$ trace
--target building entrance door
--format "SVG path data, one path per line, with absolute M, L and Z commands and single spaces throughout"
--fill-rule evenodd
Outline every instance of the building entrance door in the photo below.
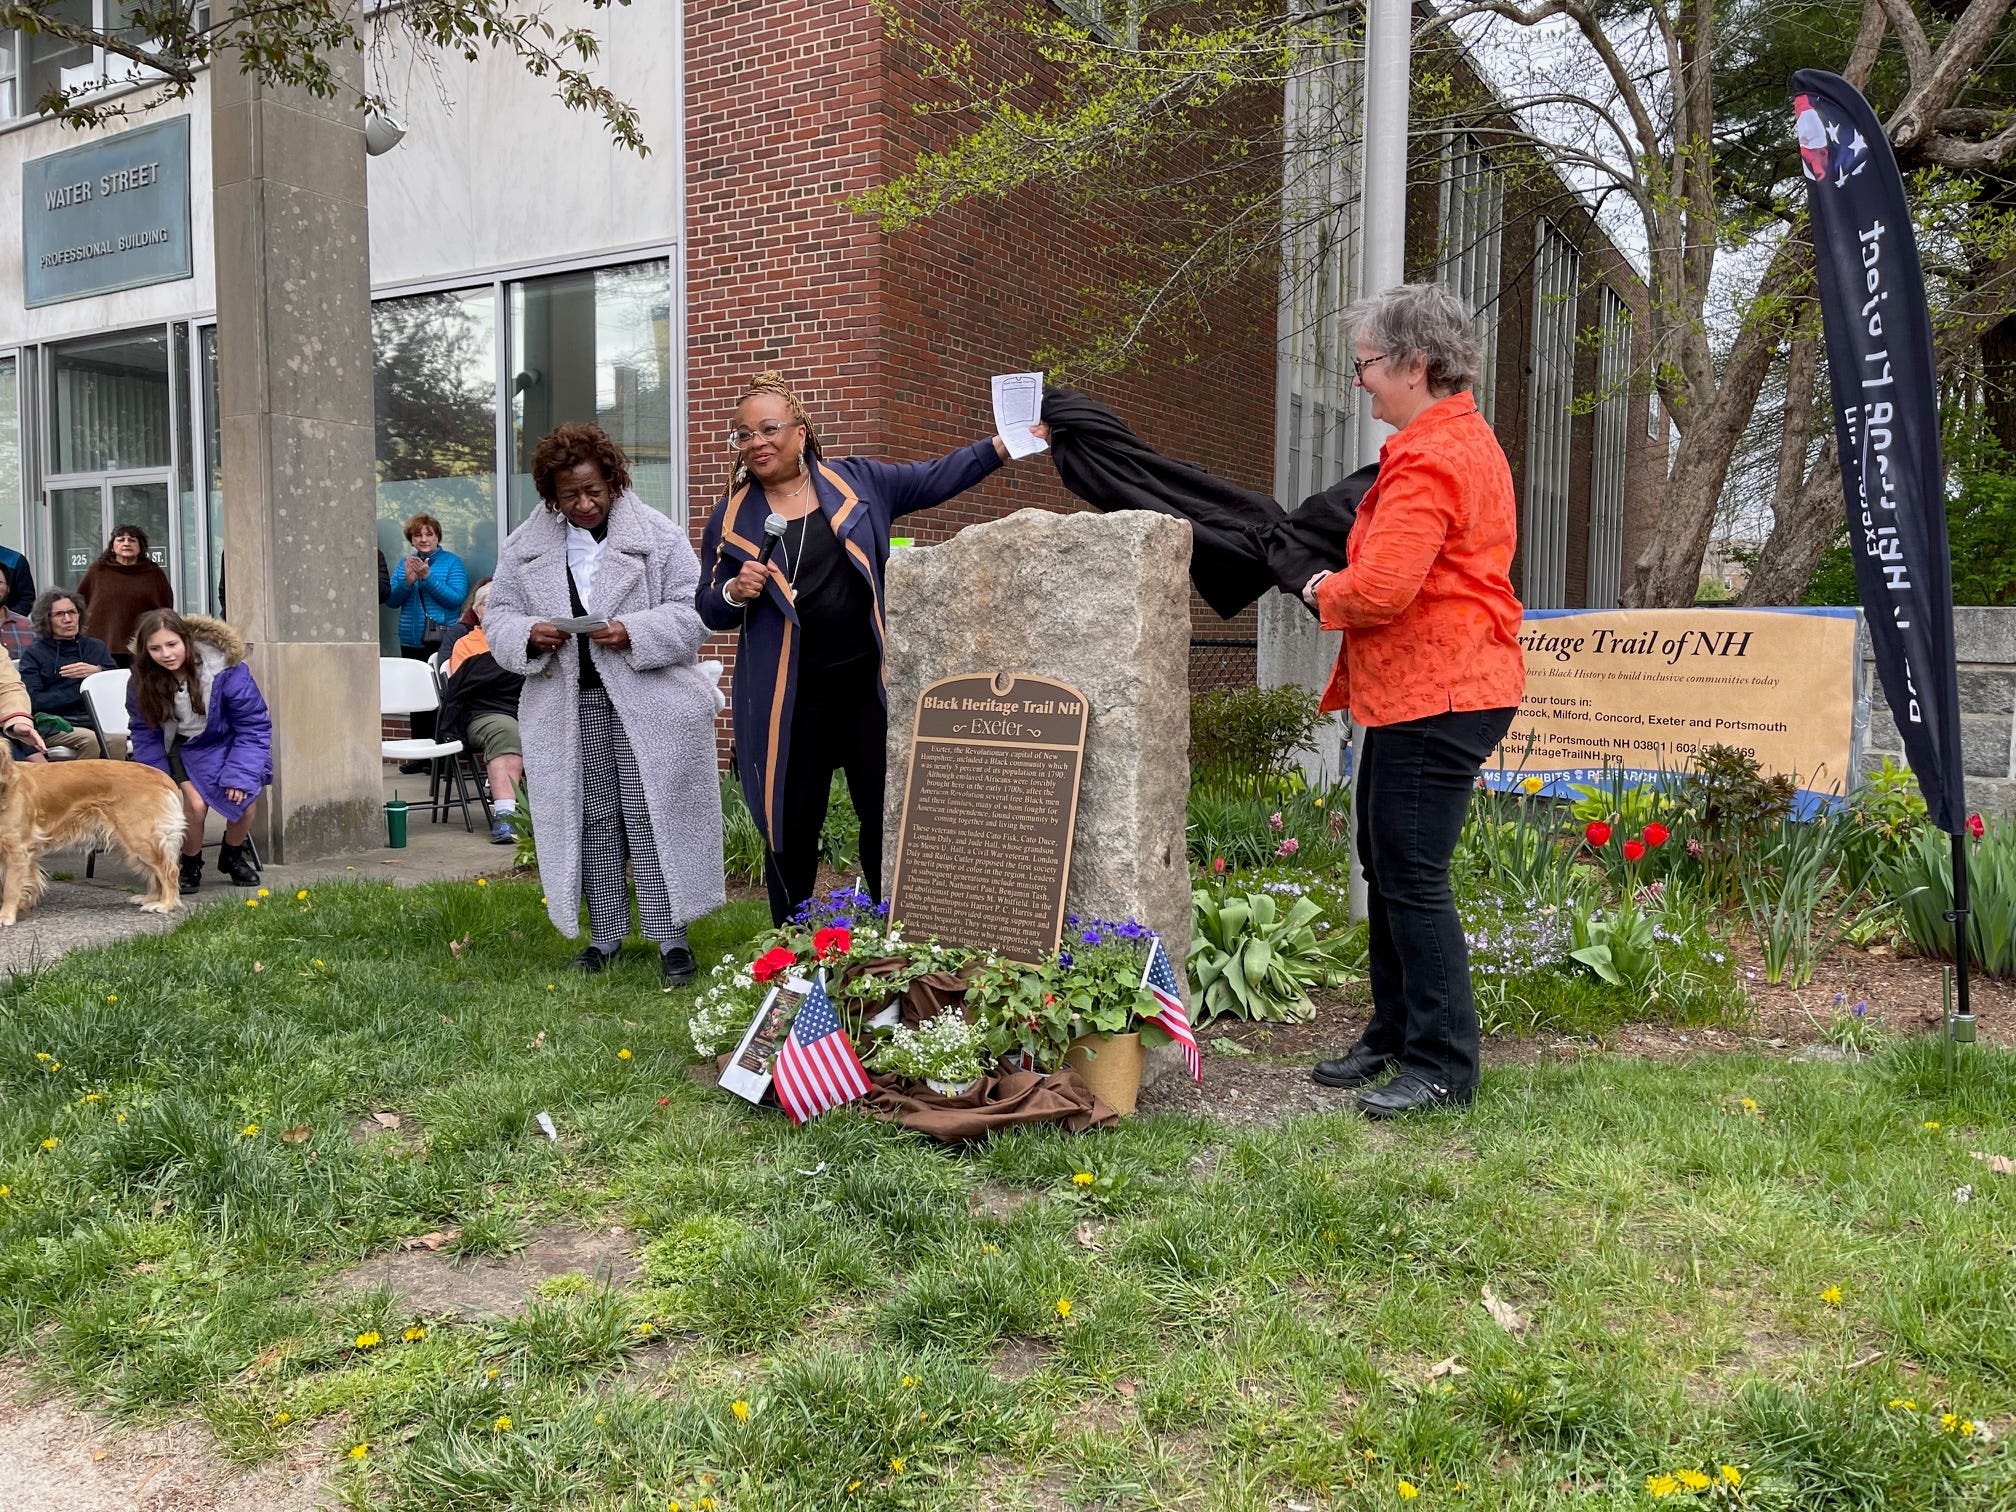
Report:
M 75 587 L 93 561 L 104 551 L 112 531 L 120 524 L 135 525 L 147 535 L 149 558 L 173 575 L 175 518 L 171 505 L 171 476 L 166 470 L 152 473 L 110 473 L 86 480 L 70 479 L 48 490 L 52 561 L 57 575 L 50 586 Z

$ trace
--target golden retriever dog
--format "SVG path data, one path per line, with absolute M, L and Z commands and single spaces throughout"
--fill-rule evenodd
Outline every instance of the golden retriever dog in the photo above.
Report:
M 170 913 L 180 905 L 178 861 L 185 828 L 182 798 L 172 778 L 158 769 L 129 761 L 85 760 L 45 764 L 18 764 L 0 741 L 0 886 L 0 927 L 11 926 L 38 901 L 45 880 L 40 862 L 48 849 L 81 846 L 118 851 L 152 880 L 152 889 L 133 899 L 144 912 Z

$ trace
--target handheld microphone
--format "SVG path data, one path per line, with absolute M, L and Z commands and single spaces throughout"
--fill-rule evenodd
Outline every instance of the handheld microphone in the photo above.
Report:
M 766 519 L 764 527 L 764 541 L 756 560 L 759 566 L 766 567 L 778 545 L 786 533 L 788 522 L 781 514 L 773 512 Z

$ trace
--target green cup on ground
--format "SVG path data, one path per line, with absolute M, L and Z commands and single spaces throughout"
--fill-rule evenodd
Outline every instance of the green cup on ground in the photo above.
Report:
M 385 805 L 387 822 L 388 848 L 406 848 L 408 835 L 408 805 L 396 796 Z

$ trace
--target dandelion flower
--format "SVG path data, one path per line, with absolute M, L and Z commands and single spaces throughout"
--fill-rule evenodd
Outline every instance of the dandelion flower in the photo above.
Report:
M 1821 1300 L 1829 1306 L 1841 1306 L 1843 1299 L 1843 1294 L 1839 1285 L 1830 1285 L 1821 1291 L 1819 1295 Z
M 5 1198 L 11 1196 L 11 1186 L 0 1184 L 0 1198 Z
M 1759 1108 L 1758 1104 L 1753 1098 L 1746 1097 L 1741 1100 L 1740 1105 L 1745 1112 L 1757 1112 Z
M 1676 1477 L 1689 1492 L 1697 1492 L 1707 1488 L 1712 1482 L 1709 1476 L 1691 1467 L 1676 1471 Z
M 304 901 L 308 899 L 309 895 L 308 890 L 304 888 L 297 891 L 296 896 L 297 901 Z
M 1742 1472 L 1738 1467 L 1728 1464 L 1721 1464 L 1719 1468 L 1722 1481 L 1732 1487 L 1740 1487 L 1743 1480 Z
M 321 968 L 325 966 L 325 962 L 321 958 L 316 958 L 312 961 L 312 965 L 317 968 Z
M 476 885 L 480 888 L 488 886 L 487 879 L 479 878 L 476 881 Z
M 275 1414 L 271 1421 L 274 1427 L 281 1427 L 292 1421 L 292 1413 L 283 1409 Z
M 1073 1184 L 1081 1187 L 1093 1185 L 1095 1181 L 1093 1174 L 1088 1172 L 1077 1172 L 1072 1178 Z
M 367 1457 L 370 1446 L 366 1443 L 358 1443 L 348 1451 L 348 1456 L 351 1460 L 360 1461 Z
M 627 1061 L 632 1059 L 632 1052 L 628 1047 L 620 1048 L 617 1054 L 619 1060 Z
M 507 1414 L 498 1416 L 493 1422 L 492 1426 L 493 1432 L 503 1432 L 511 1430 L 514 1426 L 512 1417 Z
M 355 1337 L 355 1347 L 362 1351 L 378 1347 L 382 1342 L 381 1334 L 374 1330 L 359 1333 Z
M 127 1115 L 121 1112 L 115 1115 L 116 1122 L 123 1125 L 127 1120 Z
M 849 1495 L 858 1491 L 863 1483 L 860 1479 L 856 1479 L 849 1482 L 847 1489 Z
M 905 1374 L 901 1380 L 901 1385 L 906 1389 L 912 1389 L 916 1387 L 918 1382 L 916 1377 Z
M 1648 1476 L 1645 1483 L 1645 1490 L 1654 1498 L 1662 1498 L 1676 1494 L 1680 1489 L 1680 1482 L 1672 1475 L 1660 1474 Z
M 414 1326 L 406 1329 L 403 1336 L 405 1341 L 411 1343 L 424 1340 L 427 1335 L 427 1331 L 424 1327 Z
M 1396 1491 L 1401 1500 L 1413 1500 L 1419 1496 L 1419 1489 L 1412 1483 L 1404 1479 L 1399 1479 L 1396 1485 Z
M 1057 1315 L 1062 1319 L 1068 1319 L 1072 1310 L 1072 1302 L 1066 1298 L 1059 1298 L 1056 1304 Z
M 731 1403 L 731 1411 L 739 1422 L 747 1422 L 750 1411 L 748 1401 L 739 1399 Z
M 682 1505 L 676 1498 L 667 1502 L 667 1512 L 682 1512 Z
M 649 1336 L 654 1330 L 654 1326 L 649 1320 L 638 1323 L 636 1330 L 640 1336 Z
M 35 1059 L 39 1062 L 47 1063 L 54 1058 L 47 1052 L 35 1052 Z
M 905 1468 L 905 1460 L 900 1456 L 892 1458 L 889 1462 L 891 1471 L 896 1474 L 902 1474 Z
M 1893 1397 L 1887 1404 L 1891 1409 L 1910 1410 L 1916 1410 L 1917 1404 L 1913 1400 Z
M 101 1100 L 102 1094 L 94 1092 L 85 1094 L 78 1099 L 79 1104 L 91 1104 Z
M 118 997 L 117 993 L 107 994 L 106 1001 L 115 1003 L 118 1001 Z
M 248 1123 L 241 1130 L 241 1137 L 249 1138 L 258 1136 L 261 1127 L 256 1123 Z
M 40 1148 L 46 1151 L 52 1150 L 58 1146 L 60 1142 L 59 1138 L 54 1136 L 44 1137 L 40 1144 Z
M 555 984 L 549 982 L 546 986 L 546 990 L 550 992 L 555 990 Z
M 697 1505 L 701 1512 L 713 1512 L 716 1505 L 715 1500 L 711 1497 L 703 1496 L 698 1500 Z
M 1941 1129 L 1942 1125 L 1939 1121 L 1933 1120 L 1925 1120 L 1922 1125 L 1925 1129 L 1935 1131 Z
M 259 906 L 259 902 L 257 898 L 248 898 L 245 903 L 245 907 L 255 909 Z

